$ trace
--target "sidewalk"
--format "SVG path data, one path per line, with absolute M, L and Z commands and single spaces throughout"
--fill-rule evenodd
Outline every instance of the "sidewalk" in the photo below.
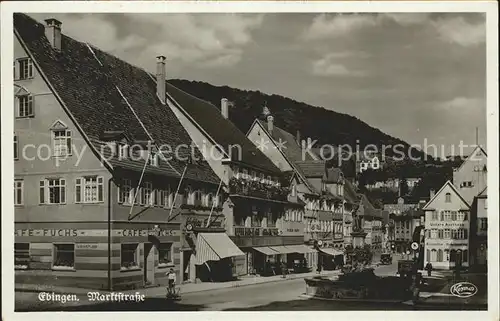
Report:
M 181 294 L 200 292 L 220 289 L 275 282 L 306 278 L 316 276 L 334 276 L 340 274 L 339 270 L 333 271 L 322 271 L 320 275 L 316 272 L 313 272 L 297 274 L 291 274 L 284 278 L 280 275 L 267 277 L 255 276 L 245 276 L 238 280 L 226 282 L 214 282 L 188 283 L 179 285 Z M 71 287 L 56 286 L 48 285 L 24 284 L 15 284 L 15 292 L 51 292 L 65 294 L 70 294 L 85 295 L 89 292 L 94 292 L 109 293 L 109 291 Z M 164 286 L 144 288 L 133 290 L 115 291 L 127 294 L 132 294 L 139 292 L 147 297 L 153 297 L 164 296 L 166 291 Z

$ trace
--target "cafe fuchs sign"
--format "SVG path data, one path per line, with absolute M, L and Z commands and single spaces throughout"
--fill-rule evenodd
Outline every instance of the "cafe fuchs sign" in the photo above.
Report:
M 203 218 L 192 216 L 186 218 L 185 228 L 189 231 L 202 228 L 204 229 L 208 228 L 209 229 L 219 229 L 224 228 L 224 217 L 220 217 L 215 219 L 213 218 Z M 209 221 L 211 223 L 208 225 Z
M 105 236 L 109 233 L 107 229 L 84 230 L 72 229 L 16 229 L 14 233 L 15 237 L 64 237 Z M 166 236 L 172 236 L 176 235 L 176 230 L 163 229 L 156 227 L 157 228 L 143 229 L 119 229 L 113 230 L 111 234 L 114 236 L 131 237 L 140 237 L 155 236 L 159 237 Z

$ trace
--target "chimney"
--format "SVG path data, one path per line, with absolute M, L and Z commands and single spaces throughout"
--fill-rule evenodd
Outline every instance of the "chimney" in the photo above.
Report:
M 301 141 L 300 143 L 301 137 L 300 132 L 301 131 L 297 130 L 296 135 L 296 140 L 297 144 L 301 145 Z
M 164 104 L 166 103 L 166 69 L 165 65 L 166 61 L 166 57 L 164 56 L 157 56 L 156 83 L 157 81 L 157 95 L 163 105 Z
M 229 118 L 229 108 L 228 99 L 226 98 L 222 98 L 221 101 L 221 113 L 224 118 L 227 119 Z
M 56 19 L 52 18 L 45 20 L 46 24 L 45 29 L 45 34 L 52 48 L 58 51 L 62 50 L 61 49 L 61 27 L 62 23 Z
M 267 116 L 267 128 L 269 132 L 272 132 L 273 130 L 273 125 L 274 117 L 272 115 L 268 115 L 270 116 Z
M 435 195 L 435 190 L 434 189 L 430 189 L 430 199 L 432 199 Z

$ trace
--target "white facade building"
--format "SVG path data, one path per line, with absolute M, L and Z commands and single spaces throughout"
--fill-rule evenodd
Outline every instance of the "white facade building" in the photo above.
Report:
M 450 269 L 460 262 L 463 267 L 469 266 L 469 247 L 470 225 L 470 207 L 450 181 L 448 181 L 423 208 L 425 212 L 425 239 L 424 264 L 430 262 L 435 269 Z

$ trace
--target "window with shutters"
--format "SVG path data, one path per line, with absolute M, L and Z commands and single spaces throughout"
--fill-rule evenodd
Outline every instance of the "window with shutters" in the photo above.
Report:
M 76 179 L 75 184 L 75 203 L 96 203 L 103 202 L 103 193 L 104 186 L 103 181 L 103 177 L 92 176 L 88 177 L 81 177 Z
M 39 200 L 40 204 L 66 204 L 66 183 L 65 179 L 55 178 L 51 179 L 47 179 L 40 181 L 39 188 L 40 191 L 39 196 Z
M 19 80 L 23 80 L 33 78 L 34 72 L 33 65 L 33 61 L 29 58 L 22 58 L 17 60 L 19 69 L 19 73 L 18 78 Z
M 17 118 L 21 118 L 34 117 L 34 99 L 32 95 L 31 94 L 28 94 L 24 95 L 20 95 L 16 97 L 17 105 Z

